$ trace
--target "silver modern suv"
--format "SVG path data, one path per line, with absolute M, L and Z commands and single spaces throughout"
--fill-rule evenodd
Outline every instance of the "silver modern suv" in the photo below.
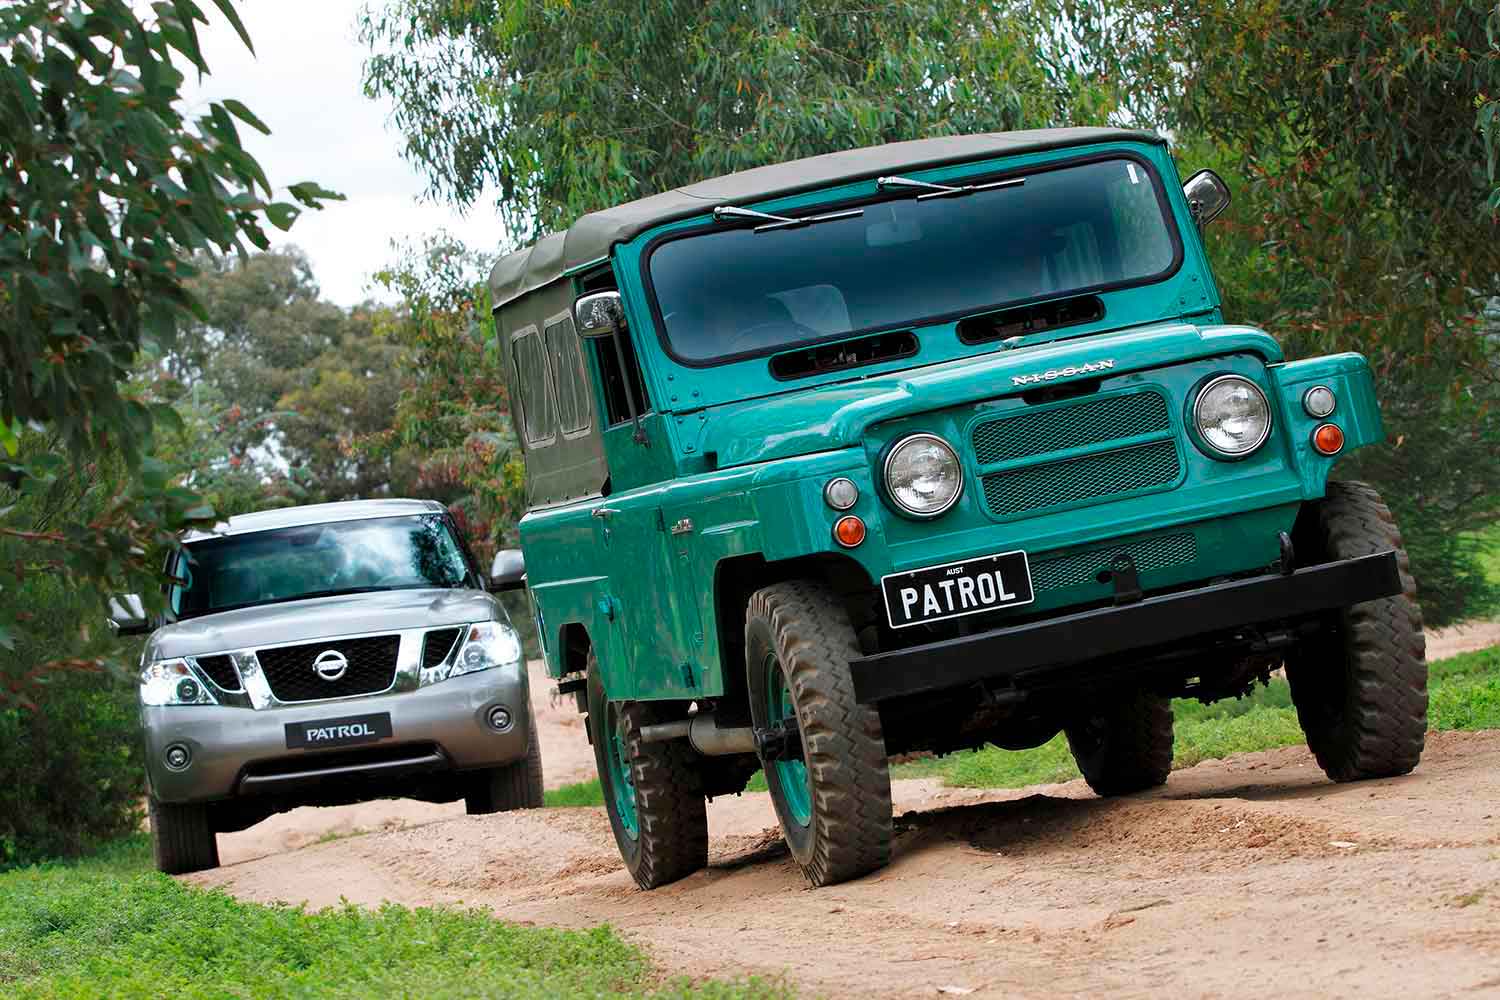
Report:
M 389 796 L 444 802 L 463 798 L 471 815 L 541 805 L 541 762 L 520 642 L 502 605 L 488 591 L 521 586 L 524 569 L 509 552 L 498 558 L 488 585 L 443 506 L 430 501 L 380 500 L 315 505 L 243 515 L 188 537 L 169 569 L 168 621 L 151 626 L 139 617 L 139 601 L 116 602 L 115 626 L 124 634 L 151 632 L 142 656 L 139 690 L 145 736 L 151 824 L 158 868 L 174 874 L 217 866 L 216 834 L 245 828 L 279 811 L 302 805 L 342 804 Z

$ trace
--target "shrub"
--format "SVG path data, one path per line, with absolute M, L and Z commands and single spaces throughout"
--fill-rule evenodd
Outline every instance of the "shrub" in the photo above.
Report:
M 50 857 L 76 855 L 139 827 L 144 772 L 134 685 L 107 672 L 54 672 L 47 679 L 34 708 L 0 707 L 0 868 Z M 22 633 L 14 651 L 0 650 L 0 656 L 28 665 L 59 657 L 83 656 L 110 642 L 100 622 L 91 629 L 83 626 L 98 615 L 96 601 L 69 590 L 54 577 L 31 576 L 19 591 L 7 596 L 25 606 L 33 627 Z

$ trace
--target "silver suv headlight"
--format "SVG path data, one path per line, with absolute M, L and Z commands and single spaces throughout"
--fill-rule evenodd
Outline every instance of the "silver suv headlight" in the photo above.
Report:
M 206 684 L 197 676 L 185 659 L 177 658 L 150 662 L 142 670 L 139 677 L 139 696 L 143 705 L 150 706 L 187 705 L 213 705 L 217 703 Z
M 1220 457 L 1242 458 L 1257 450 L 1268 438 L 1271 427 L 1271 411 L 1265 395 L 1253 381 L 1237 375 L 1221 375 L 1211 380 L 1200 390 L 1194 405 L 1194 419 L 1203 442 Z
M 900 512 L 917 517 L 934 517 L 944 512 L 956 502 L 962 491 L 964 476 L 956 452 L 945 440 L 933 434 L 918 433 L 900 440 L 889 452 L 884 463 L 884 476 L 888 495 Z
M 425 685 L 438 682 L 449 678 L 497 667 L 518 664 L 522 656 L 521 643 L 515 631 L 509 626 L 500 622 L 490 621 L 464 626 L 457 653 L 453 656 L 451 664 L 423 670 L 421 683 Z

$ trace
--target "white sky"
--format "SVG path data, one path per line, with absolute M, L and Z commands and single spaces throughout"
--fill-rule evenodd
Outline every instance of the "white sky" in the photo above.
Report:
M 244 0 L 236 4 L 257 51 L 252 57 L 226 20 L 209 4 L 201 4 L 211 21 L 200 37 L 211 74 L 200 83 L 191 71 L 183 91 L 189 111 L 196 113 L 211 99 L 239 99 L 272 130 L 269 138 L 244 125 L 241 138 L 260 163 L 281 199 L 291 201 L 284 187 L 309 179 L 346 195 L 347 202 L 331 202 L 321 211 L 306 210 L 286 234 L 267 225 L 273 244 L 295 243 L 309 254 L 324 297 L 346 307 L 375 294 L 368 276 L 392 261 L 391 240 L 411 239 L 444 227 L 474 249 L 494 253 L 503 245 L 503 234 L 489 195 L 481 199 L 466 218 L 447 206 L 418 200 L 425 185 L 415 170 L 399 157 L 400 137 L 386 123 L 390 108 L 363 97 L 359 79 L 365 50 L 357 40 L 354 23 L 360 0 Z

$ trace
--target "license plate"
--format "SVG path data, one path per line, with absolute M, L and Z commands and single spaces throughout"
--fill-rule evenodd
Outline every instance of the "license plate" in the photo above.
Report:
M 1027 558 L 1024 550 L 1005 553 L 887 575 L 881 579 L 889 622 L 892 628 L 900 628 L 1032 603 L 1034 597 Z
M 392 736 L 391 718 L 388 713 L 299 722 L 285 725 L 286 747 L 296 749 L 348 746 L 377 741 Z

